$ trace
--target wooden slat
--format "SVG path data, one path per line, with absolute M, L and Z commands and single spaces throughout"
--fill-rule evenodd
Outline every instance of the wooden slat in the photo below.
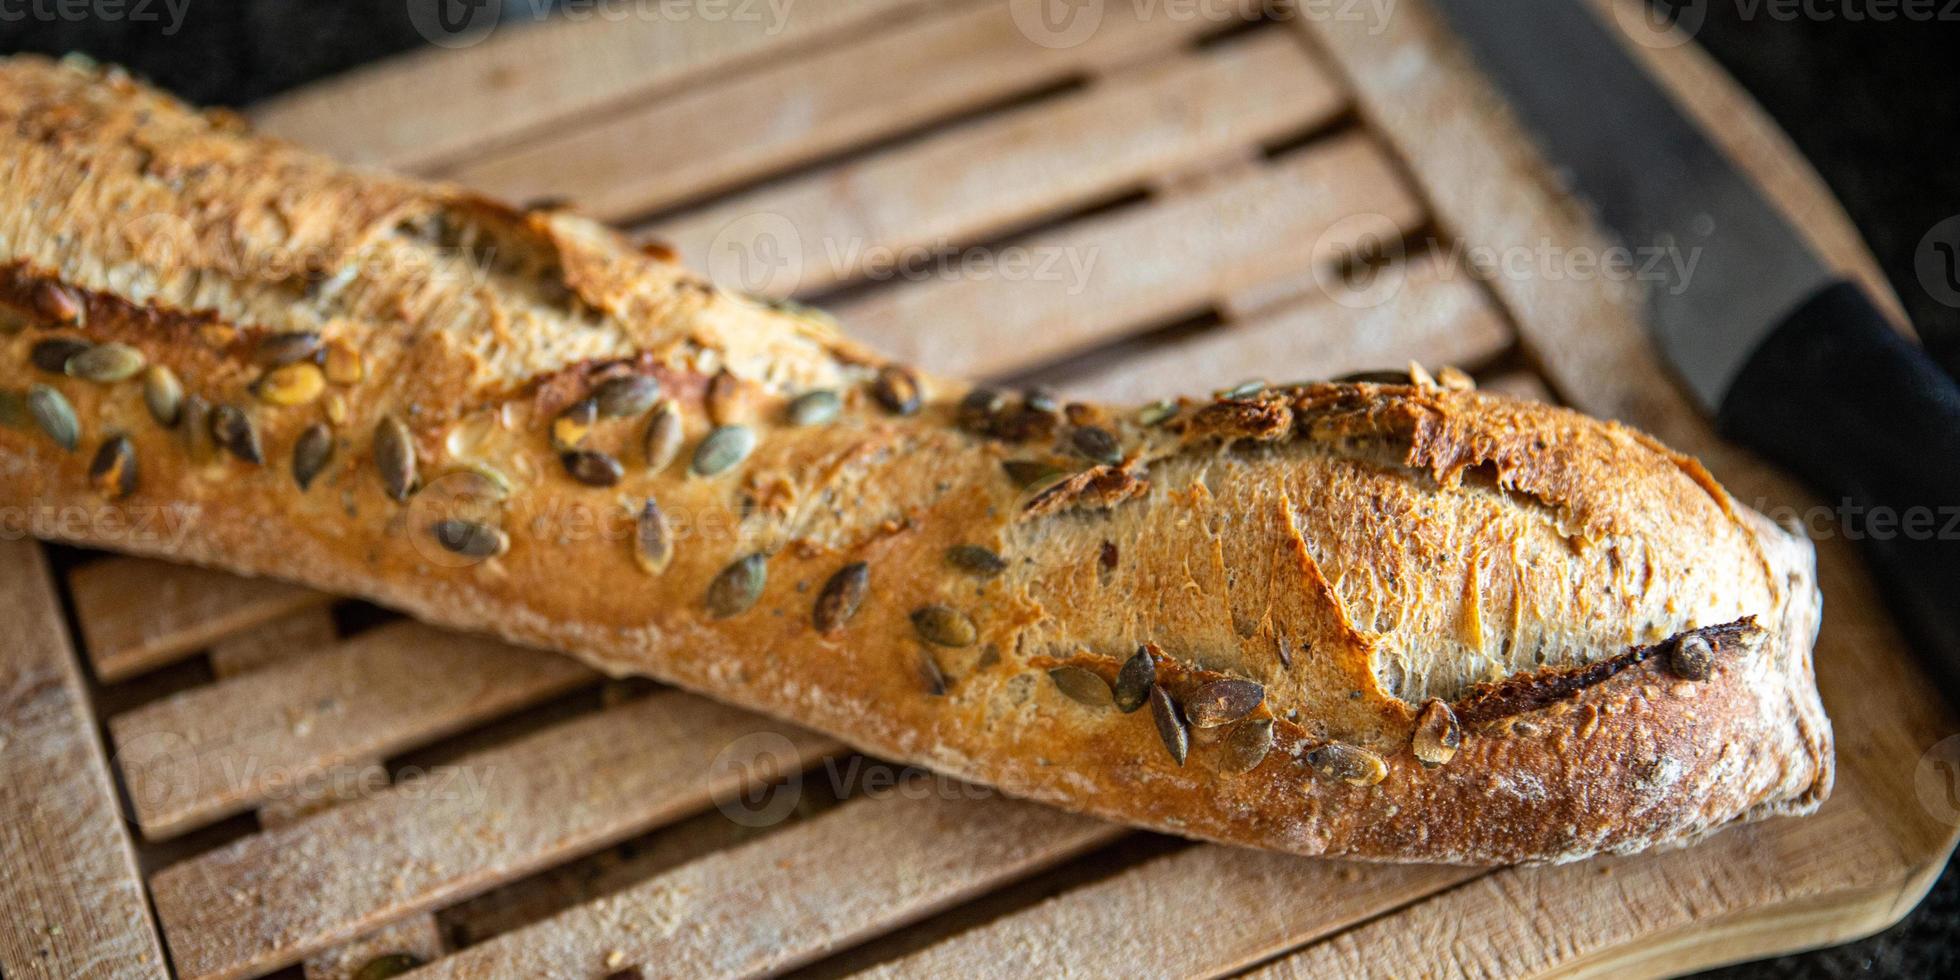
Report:
M 333 950 L 308 959 L 303 967 L 306 980 L 356 980 L 363 970 L 380 958 L 405 954 L 422 963 L 434 962 L 445 953 L 446 947 L 434 915 L 421 912 L 401 922 L 387 926 Z
M 91 665 L 102 681 L 118 681 L 188 656 L 217 640 L 303 609 L 328 604 L 330 596 L 268 579 L 249 579 L 219 572 L 146 559 L 117 557 L 83 565 L 70 576 L 71 595 Z
M 276 968 L 401 918 L 457 900 L 707 807 L 715 796 L 799 768 L 842 747 L 834 741 L 681 693 L 663 693 L 478 753 L 421 780 L 406 781 L 375 798 L 334 808 L 291 827 L 250 837 L 160 872 L 150 883 L 175 965 L 186 978 L 234 977 Z
M 13 978 L 46 977 L 110 978 L 161 974 L 164 964 L 93 719 L 40 544 L 15 539 L 0 543 L 0 621 L 9 632 L 0 649 L 0 974 Z
M 808 294 L 849 278 L 892 275 L 893 258 L 983 239 L 987 232 L 1141 188 L 1150 178 L 1324 122 L 1343 107 L 1341 91 L 1288 33 L 1268 31 L 1240 43 L 1163 62 L 1106 81 L 1084 92 L 1003 113 L 943 134 L 728 200 L 653 229 L 653 236 L 677 247 L 685 261 L 699 269 L 746 268 L 740 250 L 756 247 L 793 249 L 793 267 L 763 283 L 723 283 L 750 292 L 761 286 L 778 295 Z M 740 233 L 753 223 L 771 237 L 765 244 L 743 240 Z M 1247 97 L 1262 88 L 1290 93 L 1285 100 Z
M 619 220 L 737 185 L 803 162 L 1066 80 L 1087 68 L 1173 46 L 1258 6 L 1245 0 L 1207 4 L 1204 16 L 1149 16 L 1138 3 L 1108 4 L 1098 29 L 1078 45 L 1050 46 L 1032 43 L 1016 23 L 1049 0 L 1016 0 L 954 7 L 771 63 L 737 77 L 683 92 L 523 145 L 460 162 L 442 176 L 510 199 L 567 198 L 601 218 Z
M 1048 976 L 1128 978 L 1142 971 L 1154 976 L 1217 976 L 1229 973 L 1482 873 L 1475 869 L 1438 866 L 1367 866 L 1202 844 L 1144 864 L 969 931 L 868 972 L 869 976 L 1019 977 Z M 1404 976 L 1414 963 L 1400 963 Z
M 139 824 L 149 837 L 166 836 L 246 808 L 272 795 L 301 788 L 308 779 L 337 775 L 336 768 L 371 761 L 562 692 L 597 676 L 568 659 L 404 622 L 369 632 L 330 650 L 269 667 L 231 681 L 187 691 L 112 719 L 111 729 Z
M 1172 200 L 1123 210 L 1066 226 L 1024 243 L 1035 261 L 1028 274 L 933 279 L 894 286 L 834 310 L 851 332 L 897 358 L 940 371 L 986 376 L 1003 374 L 1076 352 L 1144 325 L 1193 315 L 1232 293 L 1306 269 L 1365 236 L 1397 237 L 1420 220 L 1421 209 L 1379 150 L 1361 137 L 1350 135 L 1330 139 L 1251 173 Z
M 774 975 L 1122 836 L 1120 827 L 1018 801 L 976 798 L 948 782 L 921 779 L 877 799 L 853 800 L 837 810 L 742 847 L 713 854 L 629 889 L 438 962 L 433 977 L 583 977 L 633 965 L 648 977 L 736 977 Z
M 214 672 L 220 679 L 235 677 L 279 661 L 332 645 L 338 639 L 331 609 L 325 606 L 313 606 L 214 642 L 207 654 Z
M 1424 255 L 1392 274 L 1400 275 L 1400 286 L 1374 306 L 1349 306 L 1325 296 L 1315 296 L 1245 323 L 1222 326 L 1056 382 L 1076 397 L 1131 404 L 1177 394 L 1199 394 L 1257 377 L 1275 383 L 1334 376 L 1357 370 L 1402 367 L 1413 359 L 1433 368 L 1445 364 L 1473 364 L 1503 351 L 1512 341 L 1509 326 L 1475 283 Z
M 722 5 L 723 16 L 703 15 L 708 6 L 682 3 L 627 4 L 624 9 L 658 16 L 557 18 L 538 24 L 507 24 L 475 47 L 391 59 L 259 104 L 250 115 L 260 130 L 307 144 L 345 162 L 408 168 L 429 166 L 610 105 L 628 103 L 703 76 L 877 22 L 929 0 L 800 0 L 787 4 L 745 3 L 743 16 L 733 16 L 736 5 Z

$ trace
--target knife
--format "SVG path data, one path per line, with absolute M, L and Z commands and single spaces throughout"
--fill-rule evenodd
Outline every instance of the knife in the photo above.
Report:
M 1716 420 L 1720 433 L 1788 468 L 1841 509 L 1831 532 L 1857 538 L 1886 600 L 1950 702 L 1960 707 L 1960 388 L 1919 347 L 1900 335 L 1860 287 L 1837 276 L 1640 67 L 1612 29 L 1582 0 L 1434 0 L 1552 164 L 1610 231 L 1639 256 L 1658 249 L 1682 261 L 1658 263 L 1648 291 L 1647 320 L 1659 348 L 1694 400 Z

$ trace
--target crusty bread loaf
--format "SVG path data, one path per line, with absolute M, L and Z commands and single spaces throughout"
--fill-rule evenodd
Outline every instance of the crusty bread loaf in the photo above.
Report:
M 514 210 L 455 189 L 348 170 L 180 105 L 115 73 L 16 58 L 0 67 L 1 501 L 42 535 L 292 580 L 398 607 L 424 620 L 575 654 L 614 672 L 647 674 L 834 734 L 859 747 L 1074 809 L 1187 835 L 1311 854 L 1456 863 L 1556 859 L 1683 841 L 1735 820 L 1814 809 L 1831 786 L 1831 743 L 1809 662 L 1820 607 L 1808 546 L 1732 500 L 1697 464 L 1620 425 L 1468 390 L 1458 375 L 1293 385 L 1121 411 L 972 388 L 881 361 L 815 314 L 729 295 L 575 215 Z

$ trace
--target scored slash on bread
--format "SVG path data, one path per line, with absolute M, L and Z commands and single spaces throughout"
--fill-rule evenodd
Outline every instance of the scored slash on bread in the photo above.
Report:
M 647 674 L 834 734 L 860 748 L 1078 810 L 1191 836 L 1311 854 L 1453 862 L 1552 860 L 1686 841 L 1735 820 L 1814 809 L 1831 786 L 1831 738 L 1810 671 L 1819 604 L 1808 546 L 1732 500 L 1698 464 L 1621 425 L 1475 391 L 1457 373 L 1252 387 L 1130 411 L 975 388 L 884 361 L 813 311 L 734 296 L 568 212 L 515 210 L 456 189 L 350 170 L 183 106 L 118 74 L 19 58 L 0 65 L 0 409 L 0 503 L 84 514 L 32 525 L 52 537 L 282 578 L 395 606 L 427 621 L 575 654 L 613 672 Z M 168 511 L 176 535 L 136 534 L 144 515 Z

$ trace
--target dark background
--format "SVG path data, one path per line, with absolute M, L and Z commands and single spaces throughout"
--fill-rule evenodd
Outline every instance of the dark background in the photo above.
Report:
M 1775 117 L 1826 180 L 1865 237 L 1920 332 L 1950 365 L 1960 365 L 1960 311 L 1921 286 L 1914 267 L 1924 240 L 1936 223 L 1960 211 L 1960 0 L 1932 0 L 1933 22 L 1877 19 L 1891 0 L 1812 0 L 1794 11 L 1771 0 L 1696 0 L 1706 13 L 1697 38 Z M 422 44 L 400 0 L 199 0 L 189 3 L 179 31 L 166 37 L 162 22 L 8 20 L 0 23 L 0 52 L 86 53 L 100 60 L 118 62 L 197 103 L 240 106 L 288 88 Z M 1960 976 L 1960 874 L 1949 868 L 1923 904 L 1902 923 L 1872 939 L 1833 949 L 1717 971 L 1715 977 Z

